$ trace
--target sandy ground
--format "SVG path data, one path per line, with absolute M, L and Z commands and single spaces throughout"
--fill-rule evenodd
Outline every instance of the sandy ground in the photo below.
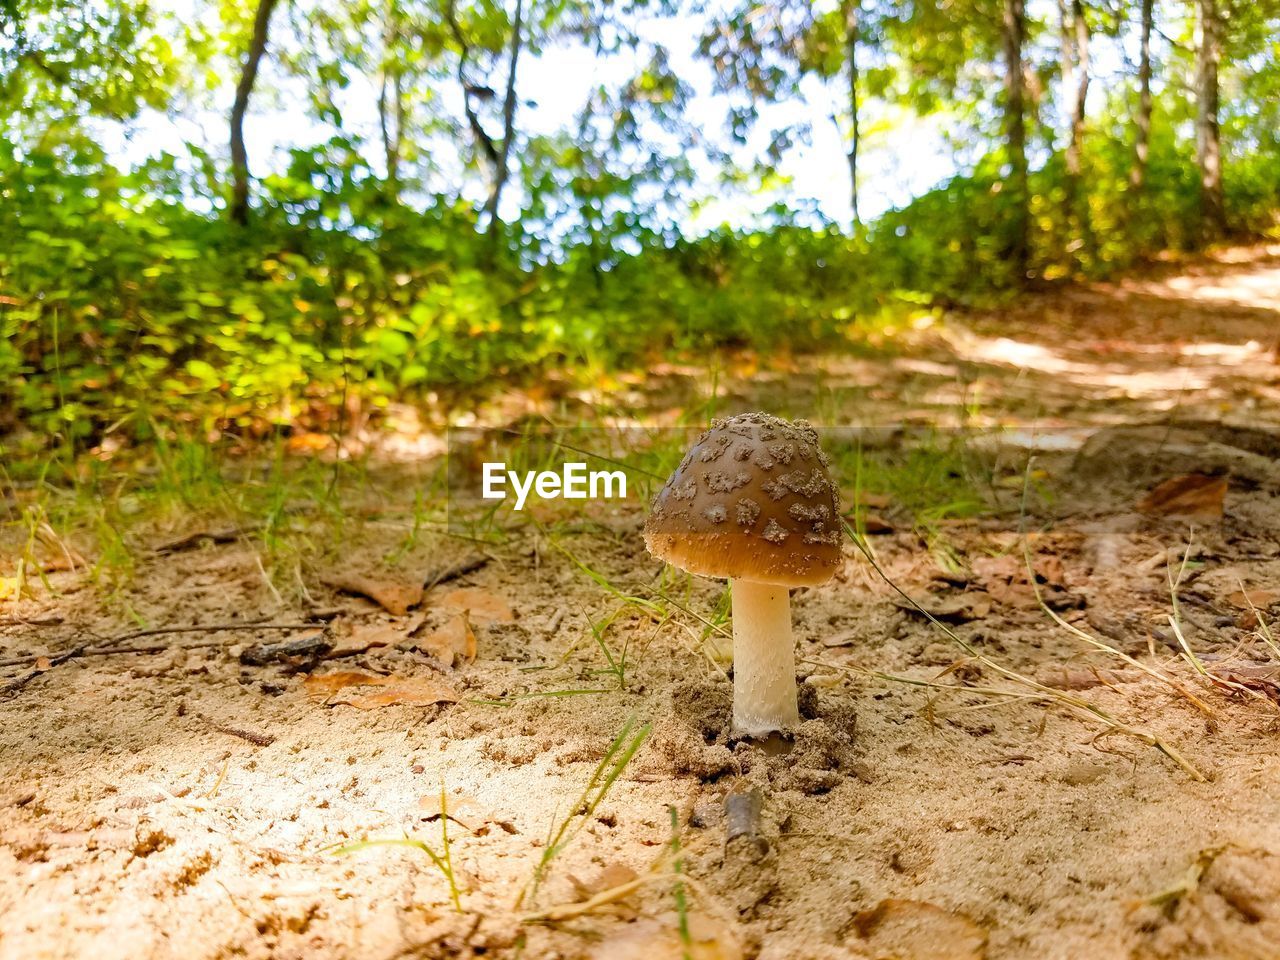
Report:
M 976 515 L 921 525 L 898 504 L 872 497 L 871 549 L 888 578 L 946 624 L 930 623 L 853 548 L 833 582 L 792 595 L 805 720 L 790 743 L 734 743 L 727 730 L 731 686 L 720 660 L 723 584 L 668 575 L 643 552 L 640 499 L 502 529 L 478 542 L 458 523 L 405 538 L 437 462 L 374 463 L 342 496 L 350 512 L 337 529 L 304 512 L 295 522 L 304 537 L 339 529 L 342 541 L 304 549 L 295 586 L 263 577 L 263 542 L 255 533 L 172 544 L 214 521 L 178 514 L 128 531 L 133 576 L 112 588 L 58 562 L 30 598 L 0 603 L 0 659 L 47 658 L 0 668 L 0 957 L 446 957 L 1273 958 L 1280 952 L 1280 666 L 1260 629 L 1280 610 L 1280 372 L 1280 248 L 1253 248 L 1165 268 L 1123 283 L 1031 298 L 1002 314 L 952 316 L 888 349 L 767 364 L 741 358 L 718 375 L 720 412 L 762 408 L 831 426 L 942 423 L 1002 436 L 978 452 L 992 485 Z M 669 423 L 672 411 L 706 402 L 707 370 L 672 365 L 608 385 L 609 402 Z M 180 632 L 126 640 L 155 652 L 57 658 L 149 627 L 314 622 L 323 629 Z M 1190 492 L 1193 518 L 1135 507 L 1160 482 L 1194 471 L 1228 479 Z M 419 839 L 447 868 L 419 847 L 340 848 L 364 839 Z M 1025 528 L 1039 592 L 1060 623 L 1038 605 L 1020 550 Z M 92 561 L 101 544 L 86 530 L 63 538 Z M 1021 476 L 1032 444 L 1034 493 L 1023 517 Z M 893 428 L 873 435 L 884 450 L 919 441 Z M 606 400 L 560 396 L 561 409 L 604 406 Z M 300 640 L 282 660 L 255 645 Z M 1168 577 L 1183 567 L 1174 608 Z

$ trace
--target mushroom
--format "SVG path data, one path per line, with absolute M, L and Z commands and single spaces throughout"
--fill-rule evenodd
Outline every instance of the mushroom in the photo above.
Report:
M 734 691 L 733 732 L 742 737 L 761 737 L 799 724 L 788 587 L 822 584 L 832 576 L 842 560 L 838 491 L 828 472 L 829 461 L 819 446 L 816 430 L 805 420 L 791 422 L 763 413 L 749 413 L 713 422 L 712 427 L 699 438 L 655 498 L 643 532 L 650 554 L 693 574 L 730 579 L 733 628 Z

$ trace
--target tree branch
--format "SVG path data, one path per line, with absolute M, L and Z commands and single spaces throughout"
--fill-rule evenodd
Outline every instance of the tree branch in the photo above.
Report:
M 509 176 L 509 158 L 514 139 L 514 122 L 516 106 L 516 88 L 517 66 L 523 43 L 523 22 L 524 0 L 516 0 L 510 45 L 511 49 L 503 108 L 503 134 L 501 148 L 490 192 L 490 196 L 485 208 L 489 218 L 488 229 L 492 232 L 497 219 L 497 210 L 502 190 Z
M 466 76 L 466 72 L 471 53 L 469 45 L 457 19 L 455 0 L 448 0 L 445 6 L 445 17 L 459 49 L 457 77 L 463 92 L 464 111 L 478 148 L 483 154 L 491 169 L 496 170 L 499 163 L 499 153 L 493 139 L 484 129 L 471 103 L 472 87 Z

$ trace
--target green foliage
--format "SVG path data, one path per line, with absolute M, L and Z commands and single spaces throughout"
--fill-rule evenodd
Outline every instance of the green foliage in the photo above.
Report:
M 1019 206 L 1008 187 L 1002 123 L 1000 4 L 991 1 L 737 4 L 685 10 L 712 68 L 730 143 L 708 136 L 695 88 L 644 21 L 672 15 L 675 0 L 560 0 L 521 7 L 495 0 L 296 0 L 272 23 L 260 95 L 292 96 L 316 135 L 258 169 L 249 224 L 227 222 L 225 157 L 216 148 L 187 143 L 123 169 L 98 142 L 140 120 L 220 115 L 245 53 L 255 0 L 198 0 L 190 22 L 136 1 L 80 7 L 43 0 L 0 0 L 0 356 L 0 433 L 22 425 L 73 452 L 112 436 L 148 440 L 162 433 L 264 435 L 300 426 L 331 432 L 355 404 L 368 411 L 398 400 L 451 399 L 562 367 L 584 377 L 673 353 L 705 355 L 722 347 L 768 351 L 847 346 L 923 305 L 998 299 L 1026 282 L 1007 262 Z M 1187 11 L 1163 10 L 1149 161 L 1143 188 L 1134 188 L 1134 90 L 1129 79 L 1110 89 L 1084 135 L 1082 203 L 1069 212 L 1062 138 L 1052 116 L 1063 98 L 1052 10 L 1032 11 L 1027 37 L 1031 277 L 1101 277 L 1163 249 L 1192 249 L 1203 241 L 1200 177 L 1189 132 L 1194 113 L 1195 29 Z M 749 230 L 722 228 L 692 239 L 678 229 L 711 167 L 729 184 L 783 182 L 782 156 L 813 133 L 787 107 L 819 88 L 834 96 L 832 118 L 848 148 L 857 112 L 867 109 L 860 135 L 877 144 L 895 116 L 932 114 L 950 126 L 963 172 L 902 208 L 848 231 L 778 202 Z M 1280 196 L 1275 0 L 1233 7 L 1224 44 L 1222 125 L 1226 219 L 1240 233 L 1275 233 Z M 525 130 L 517 51 L 538 59 L 569 47 L 610 63 L 557 130 Z M 1099 44 L 1129 39 L 1136 10 L 1085 5 Z M 377 130 L 357 132 L 342 114 L 354 89 L 377 101 Z
M 296 151 L 287 173 L 267 180 L 270 193 L 251 235 L 165 196 L 160 172 L 114 170 L 95 152 L 19 155 L 11 145 L 0 148 L 0 331 L 0 406 L 48 434 L 95 442 L 110 428 L 139 439 L 151 436 L 156 422 L 255 433 L 303 421 L 324 430 L 335 422 L 343 393 L 377 406 L 391 399 L 479 390 L 499 378 L 523 378 L 554 365 L 598 370 L 671 352 L 737 347 L 798 350 L 854 340 L 921 300 L 973 301 L 1015 286 L 1001 253 L 1006 211 L 994 162 L 931 192 L 852 239 L 837 229 L 782 226 L 759 232 L 721 230 L 699 239 L 670 239 L 632 223 L 624 227 L 636 250 L 589 244 L 571 245 L 558 262 L 532 263 L 515 253 L 515 236 L 495 246 L 479 232 L 473 208 L 441 197 L 420 212 L 394 202 L 348 141 L 336 140 L 317 150 Z M 1165 133 L 1154 139 L 1146 191 L 1136 200 L 1128 185 L 1125 144 L 1095 136 L 1087 158 L 1095 188 L 1089 197 L 1096 246 L 1065 254 L 1061 167 L 1056 157 L 1033 176 L 1036 260 L 1041 273 L 1103 275 L 1150 251 L 1195 245 L 1199 193 L 1192 159 Z M 1268 230 L 1280 199 L 1280 167 L 1244 157 L 1229 164 L 1227 198 L 1234 221 Z

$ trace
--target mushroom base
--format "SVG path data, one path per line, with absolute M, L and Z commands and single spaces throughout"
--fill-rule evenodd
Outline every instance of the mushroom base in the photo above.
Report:
M 734 685 L 733 734 L 742 737 L 759 737 L 798 725 L 799 717 L 788 587 L 739 579 L 731 581 L 734 648 Z

